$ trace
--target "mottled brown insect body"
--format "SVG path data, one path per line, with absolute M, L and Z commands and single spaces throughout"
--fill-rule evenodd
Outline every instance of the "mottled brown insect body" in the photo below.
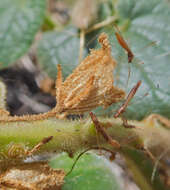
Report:
M 113 78 L 113 71 L 116 65 L 115 61 L 111 55 L 111 48 L 106 35 L 104 33 L 100 35 L 98 42 L 101 44 L 101 48 L 97 50 L 91 50 L 90 53 L 73 72 L 63 83 L 58 84 L 57 89 L 57 98 L 58 96 L 57 102 L 58 104 L 57 109 L 62 112 L 81 113 L 91 110 L 96 107 L 101 106 L 107 107 L 113 103 L 120 101 L 125 96 L 125 92 L 117 87 L 113 86 L 114 79 Z M 59 77 L 61 71 L 59 68 Z M 62 80 L 57 79 L 58 82 Z

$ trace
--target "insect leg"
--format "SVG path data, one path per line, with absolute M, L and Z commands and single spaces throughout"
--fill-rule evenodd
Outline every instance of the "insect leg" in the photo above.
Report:
M 96 129 L 103 137 L 112 147 L 116 148 L 120 148 L 120 144 L 115 140 L 113 140 L 111 136 L 109 136 L 104 128 L 103 126 L 102 128 L 102 126 L 98 120 L 95 114 L 91 112 L 90 111 L 90 115 L 93 122 L 96 128 Z

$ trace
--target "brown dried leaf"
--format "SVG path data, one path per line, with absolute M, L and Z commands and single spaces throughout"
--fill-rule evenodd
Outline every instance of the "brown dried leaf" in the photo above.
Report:
M 46 163 L 37 162 L 39 163 L 25 163 L 18 165 L 20 166 L 11 167 L 5 172 L 0 175 L 0 186 L 2 190 L 2 188 L 5 190 L 9 189 L 16 190 L 14 189 L 21 190 L 56 190 L 60 189 L 62 184 L 63 184 L 63 180 L 65 176 L 65 174 L 63 170 L 55 170 L 51 169 Z

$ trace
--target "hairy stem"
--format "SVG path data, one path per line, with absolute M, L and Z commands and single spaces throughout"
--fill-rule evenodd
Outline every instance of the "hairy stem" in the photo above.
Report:
M 14 146 L 19 144 L 22 149 L 28 150 L 32 149 L 36 145 L 42 141 L 46 137 L 53 136 L 52 140 L 42 146 L 37 152 L 47 152 L 54 151 L 61 152 L 65 151 L 69 153 L 74 153 L 85 148 L 89 148 L 95 146 L 106 146 L 107 142 L 103 138 L 103 137 L 97 134 L 93 123 L 89 120 L 69 121 L 71 120 L 61 120 L 54 118 L 50 118 L 45 120 L 32 121 L 8 122 L 0 122 L 0 151 L 4 154 L 9 157 L 11 156 L 9 152 L 10 147 Z M 120 119 L 100 119 L 100 120 L 108 133 L 112 138 L 117 140 L 120 144 L 124 144 L 132 138 L 132 140 L 137 139 L 138 137 L 135 129 L 126 129 L 122 127 L 122 123 Z

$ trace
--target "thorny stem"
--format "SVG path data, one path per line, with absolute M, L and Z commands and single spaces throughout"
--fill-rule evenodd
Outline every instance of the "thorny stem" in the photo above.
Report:
M 36 121 L 10 122 L 0 122 L 0 150 L 1 150 L 0 154 L 1 160 L 0 165 L 2 169 L 5 165 L 4 163 L 8 162 L 8 159 L 12 160 L 12 159 L 16 160 L 18 155 L 20 159 L 21 158 L 26 156 L 24 154 L 25 150 L 33 150 L 37 149 L 38 144 L 38 150 L 32 152 L 35 154 L 41 154 L 53 152 L 61 152 L 65 151 L 71 154 L 96 147 L 102 148 L 107 149 L 112 151 L 113 147 L 109 145 L 103 137 L 98 134 L 98 140 L 97 142 L 96 135 L 96 126 L 88 119 L 81 120 L 77 121 L 65 120 L 60 120 L 53 117 L 43 120 Z M 166 143 L 169 144 L 169 130 L 159 125 L 156 128 L 154 123 L 156 118 L 150 117 L 142 121 L 130 121 L 129 124 L 137 127 L 129 129 L 123 127 L 121 119 L 109 118 L 105 119 L 103 118 L 99 118 L 100 123 L 105 132 L 113 139 L 119 142 L 121 146 L 120 153 L 124 155 L 131 169 L 135 173 L 135 178 L 140 179 L 139 183 L 142 188 L 146 186 L 148 190 L 153 190 L 152 186 L 148 183 L 144 183 L 145 179 L 144 174 L 139 170 L 137 165 L 129 153 L 126 153 L 128 148 L 132 148 L 134 150 L 138 147 L 144 146 L 143 144 L 152 151 L 152 143 L 156 139 Z M 167 147 L 166 144 L 159 144 L 163 151 L 163 148 Z M 128 142 L 128 138 L 133 138 L 135 141 Z M 125 145 L 125 140 L 127 142 Z M 100 147 L 98 143 L 100 143 Z M 158 147 L 158 143 L 156 146 Z M 48 137 L 50 138 L 43 138 Z
M 108 148 L 108 143 L 102 136 L 98 136 L 98 140 L 96 138 L 96 127 L 89 119 L 79 120 L 80 121 L 60 120 L 52 117 L 44 120 L 34 121 L 12 122 L 0 122 L 0 156 L 4 158 L 1 159 L 9 159 L 17 157 L 27 156 L 21 153 L 31 150 L 37 145 L 43 141 L 44 137 L 53 137 L 48 143 L 44 143 L 37 151 L 33 151 L 34 154 L 49 152 L 61 152 L 65 151 L 69 153 L 69 154 L 73 154 L 81 150 L 94 147 L 99 145 L 98 141 L 102 147 Z M 156 137 L 158 140 L 163 138 L 167 144 L 169 142 L 169 134 L 167 130 L 161 127 L 151 128 L 151 125 L 155 125 L 153 121 L 146 119 L 140 122 L 136 121 L 130 121 L 129 124 L 137 126 L 134 128 L 125 128 L 123 127 L 121 119 L 117 119 L 111 118 L 109 119 L 99 118 L 101 124 L 108 136 L 117 141 L 121 146 L 125 146 L 124 142 L 129 140 L 127 139 L 135 139 L 125 144 L 132 147 L 140 147 L 144 145 L 151 150 L 150 146 L 152 147 Z M 21 155 L 16 155 L 15 150 L 20 149 Z M 166 147 L 165 143 L 158 146 Z M 154 129 L 154 137 L 152 134 Z M 145 140 L 147 143 L 146 145 Z
M 83 149 L 90 148 L 98 145 L 98 141 L 96 139 L 96 131 L 94 125 L 91 121 L 87 120 L 77 121 L 61 120 L 54 118 L 50 118 L 45 120 L 35 121 L 13 122 L 0 122 L 0 146 L 1 144 L 0 151 L 1 149 L 0 155 L 3 155 L 5 159 L 20 156 L 26 156 L 24 155 L 15 155 L 15 149 L 18 148 L 23 151 L 19 152 L 27 152 L 24 150 L 35 150 L 36 145 L 42 145 L 39 149 L 37 151 L 33 151 L 34 154 L 48 152 L 61 152 L 65 151 L 70 154 L 74 153 Z M 109 136 L 116 140 L 118 140 L 120 144 L 126 139 L 130 136 L 136 136 L 136 133 L 130 129 L 126 129 L 122 127 L 121 128 L 122 124 L 120 119 L 102 119 L 102 125 L 105 129 Z M 99 136 L 99 141 L 101 145 L 108 146 L 106 140 Z M 42 140 L 45 137 L 49 137 L 52 136 L 54 137 L 47 143 L 42 144 Z

